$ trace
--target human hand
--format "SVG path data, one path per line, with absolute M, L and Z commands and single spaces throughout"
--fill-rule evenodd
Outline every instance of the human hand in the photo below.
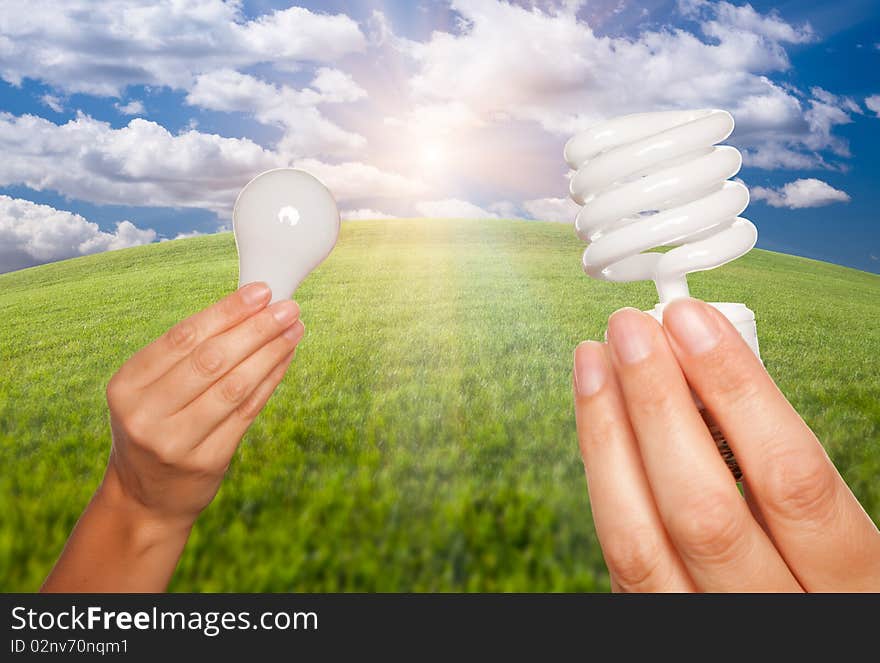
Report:
M 609 320 L 608 343 L 584 342 L 576 348 L 574 372 L 575 404 L 579 442 L 586 471 L 594 522 L 615 591 L 880 591 L 880 534 L 828 458 L 815 436 L 784 397 L 733 326 L 714 307 L 685 298 L 665 307 L 663 328 L 648 315 L 632 309 L 619 310 Z M 690 385 L 722 430 L 744 473 L 744 499 L 719 453 L 692 399 Z
M 107 389 L 113 444 L 103 481 L 83 513 L 41 590 L 48 592 L 154 592 L 166 589 L 196 517 L 213 499 L 242 436 L 280 382 L 304 333 L 297 304 L 287 299 L 267 307 L 271 294 L 265 283 L 252 283 L 182 322 L 130 358 L 110 380 Z
M 304 332 L 296 302 L 285 300 L 267 307 L 271 292 L 265 283 L 252 283 L 178 324 L 130 358 L 111 379 L 106 390 L 114 442 L 101 492 L 126 501 L 132 512 L 141 513 L 151 522 L 187 530 L 215 495 L 240 440 L 283 377 Z

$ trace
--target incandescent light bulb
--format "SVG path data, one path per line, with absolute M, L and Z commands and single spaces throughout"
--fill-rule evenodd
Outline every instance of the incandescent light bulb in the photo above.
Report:
M 265 281 L 272 290 L 272 302 L 289 299 L 299 285 L 331 252 L 337 240 L 340 224 L 338 209 L 331 193 L 321 182 L 307 172 L 291 168 L 279 168 L 262 173 L 249 182 L 238 195 L 233 212 L 234 233 L 239 256 L 239 286 L 256 281 Z

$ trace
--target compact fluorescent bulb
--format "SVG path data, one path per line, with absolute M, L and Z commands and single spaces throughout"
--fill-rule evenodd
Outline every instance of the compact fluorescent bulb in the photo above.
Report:
M 593 277 L 611 281 L 654 280 L 660 301 L 649 313 L 662 323 L 663 307 L 674 299 L 688 296 L 687 273 L 715 268 L 748 252 L 756 243 L 757 231 L 752 222 L 738 216 L 750 202 L 747 188 L 739 181 L 729 181 L 739 170 L 743 159 L 734 147 L 715 145 L 730 136 L 735 122 L 727 111 L 707 109 L 634 114 L 608 120 L 571 138 L 565 146 L 565 160 L 575 172 L 570 181 L 570 195 L 582 207 L 574 223 L 578 236 L 589 244 L 583 255 L 584 270 Z M 759 353 L 754 313 L 741 303 L 710 303 L 734 324 L 755 354 Z M 699 408 L 722 455 L 738 481 L 741 477 L 740 469 L 716 424 L 697 400 Z M 665 253 L 649 252 L 654 247 L 676 247 Z
M 339 233 L 340 219 L 335 200 L 327 188 L 318 180 L 307 172 L 291 168 L 279 168 L 262 173 L 249 182 L 238 195 L 233 212 L 233 229 L 239 256 L 239 286 L 256 281 L 265 281 L 272 289 L 272 302 L 289 299 L 304 278 L 327 257 L 335 245 Z

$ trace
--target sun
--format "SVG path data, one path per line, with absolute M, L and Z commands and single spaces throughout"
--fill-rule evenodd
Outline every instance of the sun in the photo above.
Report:
M 419 158 L 422 168 L 428 171 L 437 171 L 442 169 L 447 161 L 448 155 L 446 150 L 443 145 L 435 142 L 428 142 L 421 147 L 419 151 Z

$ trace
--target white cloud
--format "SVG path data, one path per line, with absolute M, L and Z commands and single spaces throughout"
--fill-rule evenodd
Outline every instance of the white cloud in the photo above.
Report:
M 416 203 L 415 208 L 420 215 L 431 218 L 453 218 L 496 219 L 500 218 L 497 214 L 464 200 L 451 198 L 442 200 L 426 201 Z
M 715 29 L 734 29 L 761 36 L 776 42 L 785 43 L 805 43 L 817 40 L 811 25 L 792 26 L 773 12 L 767 15 L 760 14 L 749 4 L 737 6 L 725 1 L 711 3 L 707 0 L 679 0 L 679 7 L 684 15 L 700 19 L 714 14 L 718 18 L 706 20 L 702 27 L 711 34 Z
M 329 67 L 318 67 L 309 88 L 301 90 L 270 84 L 239 70 L 255 66 L 279 77 L 318 63 L 330 63 L 366 48 L 368 42 L 355 21 L 346 15 L 321 13 L 298 7 L 272 11 L 247 21 L 238 1 L 206 0 L 118 0 L 98 4 L 82 0 L 58 3 L 47 0 L 0 0 L 0 78 L 18 86 L 25 77 L 40 80 L 60 92 L 122 97 L 129 86 L 166 87 L 188 91 L 187 102 L 207 109 L 251 113 L 261 122 L 281 126 L 285 132 L 276 149 L 287 158 L 349 155 L 365 146 L 365 137 L 340 127 L 317 109 L 318 104 L 352 102 L 363 98 L 366 93 L 346 72 Z M 113 104 L 122 115 L 144 115 L 145 109 L 142 100 Z M 59 113 L 60 98 L 48 94 L 43 101 Z
M 385 172 L 369 164 L 358 162 L 346 162 L 338 164 L 329 164 L 313 159 L 304 159 L 294 162 L 293 166 L 307 171 L 319 179 L 333 192 L 337 199 L 349 200 L 354 199 L 369 199 L 406 197 L 420 194 L 426 188 L 422 182 L 394 173 Z
M 367 96 L 366 91 L 354 81 L 349 74 L 338 69 L 326 67 L 320 67 L 309 86 L 318 92 L 317 103 L 348 103 L 360 100 Z M 311 90 L 307 90 L 304 94 L 311 94 Z
M 562 145 L 569 135 L 607 117 L 624 113 L 678 107 L 710 106 L 730 109 L 738 124 L 731 141 L 742 150 L 747 165 L 764 168 L 843 169 L 850 149 L 838 129 L 865 109 L 853 100 L 817 87 L 801 90 L 788 83 L 789 47 L 817 40 L 813 27 L 734 3 L 682 0 L 662 25 L 647 22 L 636 35 L 605 37 L 577 15 L 592 14 L 578 0 L 528 3 L 493 0 L 450 0 L 454 22 L 418 42 L 395 35 L 387 16 L 374 10 L 362 30 L 352 18 L 294 7 L 249 20 L 237 0 L 132 0 L 101 3 L 0 0 L 0 77 L 15 84 L 30 76 L 47 84 L 48 98 L 63 108 L 74 91 L 113 97 L 119 112 L 142 114 L 144 101 L 154 111 L 151 87 L 166 86 L 182 91 L 191 107 L 226 113 L 243 113 L 277 130 L 257 130 L 260 142 L 196 132 L 199 117 L 191 119 L 190 130 L 173 134 L 157 123 L 138 118 L 118 129 L 82 114 L 60 126 L 41 118 L 0 114 L 0 186 L 21 184 L 96 203 L 206 208 L 227 219 L 237 192 L 256 172 L 290 164 L 310 171 L 325 182 L 353 217 L 385 209 L 404 216 L 419 206 L 430 216 L 529 217 L 570 221 L 576 211 L 564 196 Z M 475 200 L 496 201 L 482 206 L 455 198 L 466 192 Z M 878 114 L 880 94 L 864 101 Z M 202 127 L 215 119 L 206 112 Z
M 186 99 L 188 104 L 208 109 L 229 112 L 233 111 L 251 113 L 259 122 L 280 126 L 286 131 L 279 145 L 279 150 L 292 157 L 346 154 L 362 148 L 366 142 L 363 136 L 344 130 L 323 116 L 315 106 L 324 103 L 350 102 L 363 98 L 367 94 L 348 74 L 334 69 L 319 68 L 309 88 L 299 90 L 286 86 L 277 86 L 230 69 L 222 69 L 198 76 Z
M 64 111 L 63 101 L 58 96 L 46 93 L 40 97 L 40 101 L 46 106 L 56 113 L 60 113 Z
M 880 117 L 880 94 L 875 94 L 877 95 L 872 95 L 865 98 L 865 106 L 871 111 L 878 117 Z
M 344 210 L 340 211 L 340 216 L 343 221 L 378 220 L 379 219 L 395 219 L 400 217 L 373 209 L 363 208 L 358 209 Z
M 507 200 L 493 202 L 487 206 L 487 209 L 502 218 L 518 218 L 521 216 L 519 206 L 515 202 Z
M 277 10 L 235 28 L 251 52 L 262 61 L 278 62 L 303 60 L 323 62 L 335 61 L 350 53 L 362 51 L 366 45 L 366 39 L 355 21 L 345 14 L 334 14 L 314 13 L 300 6 Z
M 836 95 L 818 86 L 811 87 L 811 93 L 817 103 L 823 103 L 840 107 L 847 111 L 857 114 L 861 114 L 862 110 L 853 98 Z
M 441 137 L 457 131 L 481 127 L 484 123 L 466 104 L 455 101 L 438 103 L 418 104 L 402 117 L 389 116 L 385 118 L 384 123 L 389 126 L 406 128 L 415 134 L 423 133 L 424 127 L 429 127 L 434 138 Z
M 752 199 L 766 201 L 768 205 L 779 208 L 783 207 L 793 209 L 807 208 L 824 206 L 837 202 L 849 202 L 851 198 L 846 192 L 835 188 L 823 181 L 813 178 L 791 181 L 780 188 L 752 187 L 751 192 Z
M 155 122 L 139 118 L 118 129 L 82 114 L 62 125 L 30 115 L 18 116 L 0 112 L 0 151 L 5 157 L 0 163 L 0 186 L 23 185 L 35 190 L 53 190 L 65 196 L 94 203 L 137 206 L 202 208 L 214 211 L 223 219 L 229 216 L 238 190 L 258 173 L 275 167 L 294 166 L 309 171 L 328 186 L 339 201 L 358 201 L 419 195 L 425 190 L 424 183 L 356 160 L 332 165 L 317 159 L 291 160 L 287 155 L 263 148 L 247 139 L 227 138 L 191 130 L 174 136 Z
M 748 164 L 761 167 L 828 166 L 819 152 L 828 149 L 841 158 L 847 154 L 846 142 L 832 133 L 835 126 L 846 123 L 854 110 L 849 100 L 836 98 L 833 102 L 815 90 L 809 96 L 771 81 L 769 74 L 791 68 L 785 45 L 815 40 L 810 25 L 794 26 L 775 14 L 761 14 L 749 5 L 738 7 L 729 3 L 685 2 L 680 8 L 700 24 L 703 38 L 681 29 L 646 30 L 635 37 L 600 37 L 569 8 L 545 10 L 492 0 L 452 0 L 452 7 L 462 18 L 458 33 L 435 31 L 428 41 L 390 40 L 417 66 L 409 85 L 418 104 L 457 102 L 467 106 L 479 119 L 489 122 L 498 117 L 534 122 L 550 133 L 565 137 L 611 116 L 640 111 L 680 107 L 719 107 L 729 109 L 737 120 L 736 144 L 744 150 Z
M 62 125 L 30 115 L 18 116 L 0 112 L 0 152 L 6 156 L 0 163 L 0 186 L 24 185 L 36 190 L 54 190 L 66 196 L 99 204 L 205 208 L 227 218 L 239 189 L 258 173 L 271 168 L 293 165 L 305 169 L 323 181 L 340 201 L 419 195 L 425 188 L 419 181 L 360 162 L 329 164 L 316 159 L 291 160 L 282 153 L 266 149 L 247 139 L 228 138 L 192 130 L 174 135 L 155 122 L 139 118 L 118 129 L 82 114 Z
M 201 236 L 205 234 L 199 231 L 190 231 L 188 232 L 183 232 L 179 233 L 172 238 L 172 240 L 186 239 Z M 162 240 L 165 241 L 172 241 L 170 240 Z
M 95 203 L 141 206 L 196 207 L 228 213 L 239 189 L 257 173 L 280 165 L 278 156 L 246 139 L 227 138 L 193 131 L 173 135 L 156 123 L 142 119 L 132 119 L 126 127 L 114 129 L 108 124 L 81 114 L 63 125 L 57 125 L 45 119 L 27 115 L 22 116 L 0 113 L 0 151 L 7 157 L 0 161 L 0 186 L 24 185 L 36 190 L 54 190 L 66 196 Z
M 813 98 L 809 100 L 809 107 L 804 116 L 810 127 L 810 135 L 804 142 L 807 147 L 818 150 L 823 149 L 829 149 L 837 155 L 845 157 L 850 156 L 848 143 L 843 139 L 832 134 L 834 127 L 852 122 L 851 114 L 861 114 L 862 110 L 853 99 L 835 95 L 819 87 L 812 87 L 811 92 Z
M 395 38 L 391 25 L 386 16 L 382 11 L 373 9 L 367 23 L 370 43 L 377 46 L 381 46 L 389 42 Z
M 145 113 L 145 108 L 143 102 L 139 100 L 132 100 L 125 104 L 116 103 L 114 106 L 122 115 L 141 115 Z
M 0 61 L 0 77 L 17 86 L 25 77 L 43 81 L 62 91 L 120 97 L 128 85 L 151 85 L 187 89 L 196 75 L 220 68 L 242 68 L 269 61 L 283 67 L 295 68 L 300 61 L 333 62 L 350 53 L 364 49 L 367 43 L 356 22 L 344 14 L 329 15 L 298 7 L 274 11 L 249 21 L 242 16 L 239 3 L 219 0 L 137 0 L 94 3 L 90 0 L 4 0 L 0 9 L 0 33 L 4 38 Z
M 156 232 L 151 229 L 141 229 L 126 220 L 117 223 L 115 232 L 109 233 L 100 230 L 98 225 L 89 221 L 77 214 L 21 199 L 0 195 L 0 273 L 38 264 L 77 256 L 130 247 L 153 242 L 156 238 Z
M 579 208 L 569 197 L 563 198 L 546 198 L 524 201 L 523 207 L 531 217 L 537 220 L 548 221 L 558 221 L 562 222 L 573 223 L 578 212 Z

